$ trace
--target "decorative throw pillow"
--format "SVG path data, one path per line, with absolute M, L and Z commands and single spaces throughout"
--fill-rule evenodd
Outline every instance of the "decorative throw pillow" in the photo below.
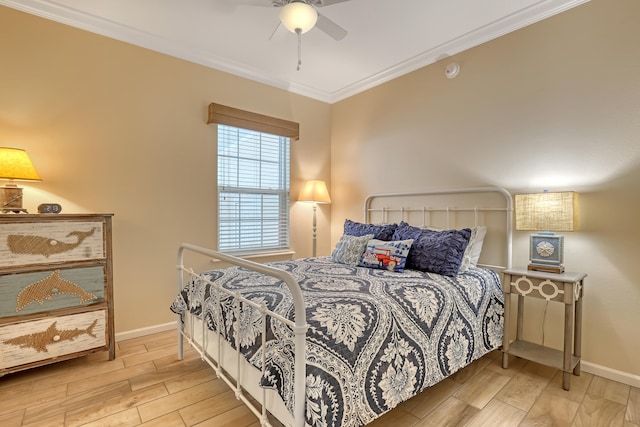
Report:
M 483 242 L 487 232 L 487 226 L 478 226 L 471 228 L 472 232 L 467 248 L 465 250 L 459 272 L 466 272 L 469 268 L 477 266 L 478 261 L 481 253 Z
M 360 264 L 362 266 L 372 268 L 386 269 L 395 272 L 403 272 L 405 267 L 407 258 L 413 241 L 412 239 L 395 241 L 385 241 L 372 239 L 368 242 Z
M 344 225 L 344 234 L 356 236 L 360 236 L 368 234 L 374 234 L 374 239 L 388 241 L 391 239 L 398 224 L 385 224 L 379 225 L 359 223 L 346 219 Z
M 373 234 L 367 234 L 369 235 L 360 236 L 342 235 L 331 255 L 331 259 L 336 262 L 356 266 L 358 265 L 367 245 L 368 241 L 373 238 Z
M 410 226 L 406 222 L 401 222 L 394 233 L 393 240 L 399 240 L 414 239 L 407 261 L 406 268 L 436 273 L 447 276 L 456 276 L 459 271 L 463 256 L 471 235 L 471 229 L 467 228 L 460 230 L 446 230 L 438 231 Z

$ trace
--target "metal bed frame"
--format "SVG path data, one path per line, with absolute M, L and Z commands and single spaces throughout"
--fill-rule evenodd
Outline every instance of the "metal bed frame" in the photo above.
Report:
M 240 303 L 248 305 L 259 311 L 262 321 L 262 348 L 264 348 L 266 336 L 266 317 L 269 316 L 289 326 L 294 333 L 295 356 L 294 379 L 294 413 L 275 415 L 283 424 L 298 427 L 305 427 L 305 392 L 306 336 L 307 328 L 305 306 L 300 286 L 290 274 L 282 270 L 184 242 L 178 249 L 177 260 L 178 277 L 177 281 L 178 293 L 185 285 L 185 276 L 195 277 L 208 283 L 216 290 L 216 298 L 219 303 L 222 294 L 233 298 L 238 319 L 240 315 Z M 365 222 L 372 222 L 377 215 L 381 222 L 388 222 L 390 218 L 399 215 L 401 220 L 408 220 L 417 215 L 421 219 L 423 227 L 433 225 L 432 217 L 440 213 L 447 218 L 441 226 L 449 228 L 454 221 L 458 227 L 456 216 L 462 213 L 473 213 L 473 223 L 465 226 L 480 225 L 480 217 L 489 212 L 504 212 L 504 242 L 506 255 L 503 263 L 481 265 L 485 267 L 501 270 L 511 267 L 512 209 L 512 197 L 506 190 L 498 187 L 480 187 L 462 189 L 429 191 L 420 193 L 392 193 L 370 195 L 365 202 Z M 256 392 L 256 387 L 242 383 L 243 374 L 242 369 L 254 368 L 245 361 L 238 348 L 233 351 L 221 334 L 207 329 L 205 322 L 190 321 L 178 320 L 178 358 L 183 359 L 184 338 L 213 369 L 218 377 L 224 380 L 235 392 L 236 398 L 242 401 L 258 418 L 262 426 L 270 426 L 267 413 L 272 412 L 267 397 L 267 392 L 276 393 L 270 390 L 261 389 Z M 184 266 L 184 253 L 193 253 L 277 278 L 286 283 L 293 298 L 296 317 L 292 321 L 268 310 L 266 306 L 257 304 L 208 280 L 203 276 Z M 492 193 L 499 195 L 501 206 L 486 206 L 474 200 L 471 205 L 460 205 L 456 199 L 457 195 L 477 194 Z M 414 207 L 412 199 L 427 198 L 439 196 L 454 197 L 454 204 L 436 207 L 426 204 Z M 236 360 L 229 369 L 222 361 L 229 356 L 222 354 L 223 349 L 234 352 Z M 400 203 L 400 207 L 377 206 L 379 200 L 393 200 Z M 259 402 L 255 406 L 246 395 L 246 390 Z M 213 344 L 217 354 L 209 354 L 209 344 Z M 238 333 L 239 328 L 236 321 L 234 331 Z M 198 333 L 201 337 L 200 341 L 194 338 Z M 184 316 L 196 317 L 185 312 Z M 263 351 L 263 369 L 265 369 L 264 355 Z

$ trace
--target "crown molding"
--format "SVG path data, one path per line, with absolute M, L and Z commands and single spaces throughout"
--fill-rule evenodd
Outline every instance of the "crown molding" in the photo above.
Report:
M 587 2 L 591 0 L 574 0 L 570 2 L 558 0 L 545 1 L 543 0 L 530 7 L 467 33 L 380 72 L 369 77 L 330 94 L 330 103 L 334 103 L 402 76 L 418 69 L 432 64 L 442 59 L 459 53 L 555 15 Z

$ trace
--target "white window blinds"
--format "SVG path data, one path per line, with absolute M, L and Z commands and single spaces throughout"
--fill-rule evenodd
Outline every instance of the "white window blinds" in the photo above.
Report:
M 289 138 L 253 130 L 218 124 L 218 142 L 219 250 L 225 252 L 243 253 L 289 249 Z

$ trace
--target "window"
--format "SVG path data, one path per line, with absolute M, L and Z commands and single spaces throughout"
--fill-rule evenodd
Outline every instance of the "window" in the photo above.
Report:
M 215 123 L 218 127 L 218 249 L 223 252 L 244 253 L 285 250 L 289 248 L 289 169 L 290 157 L 289 150 L 291 138 L 298 139 L 299 124 L 216 104 L 209 104 L 209 123 Z
M 253 252 L 261 250 L 275 250 L 288 249 L 289 245 L 289 138 L 225 125 L 218 125 L 218 146 L 219 250 L 225 252 Z

